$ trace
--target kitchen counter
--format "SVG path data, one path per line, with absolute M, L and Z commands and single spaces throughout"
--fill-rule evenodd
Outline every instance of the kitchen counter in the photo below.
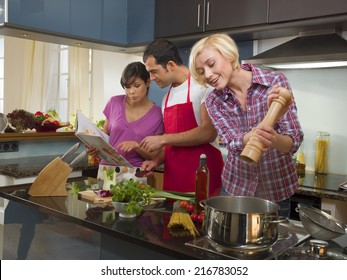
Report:
M 343 201 L 347 201 L 347 192 L 338 188 L 340 184 L 347 181 L 347 175 L 330 174 L 320 175 L 313 173 L 306 173 L 304 177 L 299 179 L 300 185 L 297 193 L 306 195 L 311 196 Z
M 113 206 L 106 206 L 102 204 L 95 204 L 82 200 L 70 191 L 67 197 L 31 197 L 26 193 L 31 185 L 17 185 L 19 186 L 2 187 L 0 196 L 10 201 L 5 211 L 4 226 L 4 243 L 3 259 L 218 259 L 223 258 L 217 255 L 192 249 L 183 244 L 191 238 L 172 238 L 166 229 L 171 213 L 150 211 L 145 211 L 139 218 L 132 220 L 123 220 L 115 214 Z M 79 184 L 86 184 L 80 179 Z M 69 182 L 76 181 L 76 179 L 70 179 Z M 96 180 L 89 178 L 92 182 Z
M 4 243 L 3 259 L 225 259 L 224 256 L 186 246 L 185 243 L 191 241 L 193 238 L 175 238 L 170 235 L 167 229 L 167 224 L 170 218 L 170 205 L 164 204 L 152 205 L 137 218 L 130 220 L 119 218 L 111 205 L 94 204 L 79 197 L 70 190 L 67 197 L 31 197 L 26 193 L 31 185 L 20 185 L 2 188 L 0 196 L 10 201 L 5 211 L 4 228 Z M 97 183 L 100 187 L 101 182 L 91 178 L 69 179 L 67 187 L 71 187 L 71 181 L 80 185 L 92 185 Z M 164 207 L 166 211 L 158 211 L 157 207 Z M 342 243 L 347 245 L 347 239 Z

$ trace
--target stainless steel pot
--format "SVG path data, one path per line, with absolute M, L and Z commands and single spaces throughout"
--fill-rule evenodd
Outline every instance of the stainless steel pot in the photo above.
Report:
M 279 205 L 273 202 L 261 198 L 242 196 L 216 196 L 200 202 L 200 205 L 204 207 L 205 213 L 203 227 L 204 233 L 213 241 L 221 245 L 231 248 L 247 250 L 257 250 L 262 249 L 267 250 L 277 241 L 278 235 L 278 224 L 287 220 L 285 217 L 279 218 L 278 213 Z

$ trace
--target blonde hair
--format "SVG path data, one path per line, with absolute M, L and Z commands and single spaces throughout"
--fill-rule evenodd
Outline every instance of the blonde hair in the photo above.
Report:
M 207 37 L 201 39 L 192 47 L 191 52 L 189 58 L 189 67 L 191 75 L 199 84 L 206 86 L 203 75 L 198 72 L 196 68 L 196 59 L 202 50 L 207 46 L 215 48 L 218 51 L 226 58 L 232 62 L 232 67 L 234 70 L 240 68 L 238 47 L 233 39 L 229 35 L 222 33 L 214 34 Z

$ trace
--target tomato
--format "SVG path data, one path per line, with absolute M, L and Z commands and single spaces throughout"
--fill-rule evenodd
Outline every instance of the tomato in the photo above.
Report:
M 191 218 L 193 222 L 198 221 L 198 214 L 196 213 L 192 213 L 191 216 Z
M 60 125 L 59 121 L 55 120 L 52 122 L 53 126 L 59 126 Z
M 188 204 L 185 209 L 186 209 L 187 212 L 192 213 L 193 212 L 195 208 L 194 204 L 188 203 Z
M 200 214 L 202 213 L 200 213 L 197 218 L 198 222 L 203 223 L 204 217 L 205 216 Z
M 187 202 L 189 201 L 183 200 L 181 201 L 180 202 L 180 208 L 186 208 L 189 203 Z
M 44 115 L 41 111 L 37 111 L 34 115 L 36 117 L 40 116 L 44 116 Z

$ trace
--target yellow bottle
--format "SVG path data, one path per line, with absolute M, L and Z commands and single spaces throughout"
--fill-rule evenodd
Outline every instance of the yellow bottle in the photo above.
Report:
M 296 159 L 296 170 L 299 177 L 304 177 L 305 175 L 305 170 L 306 166 L 305 155 L 303 151 L 302 145 L 301 145 L 298 151 Z

